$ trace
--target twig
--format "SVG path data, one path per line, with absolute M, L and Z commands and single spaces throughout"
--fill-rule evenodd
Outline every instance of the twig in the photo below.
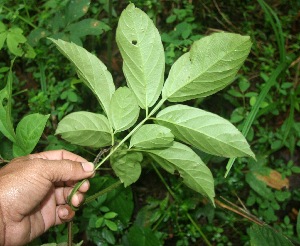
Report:
M 72 192 L 71 193 L 68 198 L 68 202 L 71 207 L 73 210 L 77 210 L 79 208 L 74 208 L 74 207 L 71 203 L 71 198 L 73 197 L 74 193 L 76 193 L 78 189 L 86 179 L 84 180 L 83 180 L 74 187 Z M 72 231 L 73 222 L 71 221 L 69 222 L 68 223 L 68 246 L 72 246 L 73 242 L 73 238 Z M 96 165 L 99 161 L 100 160 L 104 153 L 108 152 L 113 146 L 109 147 L 111 148 L 108 148 L 100 150 L 93 162 L 94 165 Z M 116 185 L 118 182 L 110 189 L 107 189 L 111 187 L 111 186 L 97 193 L 92 196 L 88 198 L 92 199 L 91 198 L 100 196 L 103 192 L 103 194 L 117 187 L 120 184 Z M 83 203 L 86 204 L 87 202 L 87 201 Z
M 243 209 L 239 207 L 233 203 L 222 197 L 221 198 L 228 203 L 230 204 L 228 205 L 222 202 L 217 199 L 215 199 L 215 203 L 222 208 L 224 208 L 242 216 L 243 217 L 261 226 L 265 224 L 265 223 L 260 220 L 256 217 Z
M 236 29 L 236 28 L 232 22 L 226 18 L 225 14 L 222 12 L 217 3 L 215 0 L 213 0 L 213 2 L 217 10 L 222 17 L 225 21 L 225 22 L 231 26 L 235 29 Z

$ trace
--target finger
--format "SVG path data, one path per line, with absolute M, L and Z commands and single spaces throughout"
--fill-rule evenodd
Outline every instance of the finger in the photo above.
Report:
M 56 221 L 55 225 L 58 225 L 68 221 L 72 220 L 75 214 L 75 213 L 71 208 L 69 205 L 58 205 L 56 209 Z
M 39 173 L 41 175 L 45 178 L 52 182 L 58 182 L 62 181 L 64 182 L 72 180 L 75 181 L 85 179 L 93 176 L 94 172 L 94 164 L 89 162 L 81 163 L 69 160 L 52 160 L 36 159 L 32 159 L 36 162 L 32 164 L 35 168 L 35 174 Z
M 31 159 L 38 158 L 52 160 L 62 160 L 66 159 L 79 162 L 88 162 L 87 160 L 80 156 L 68 151 L 64 150 L 55 150 L 51 151 L 47 151 L 39 153 L 29 155 L 29 156 Z
M 73 189 L 70 187 L 60 187 L 55 189 L 55 196 L 56 204 L 58 205 L 62 205 L 68 203 L 68 198 L 70 195 Z M 85 184 L 84 182 L 83 186 L 85 187 L 80 187 L 80 188 L 73 196 L 71 201 L 73 206 L 79 206 L 84 200 L 84 194 L 88 189 L 89 184 Z

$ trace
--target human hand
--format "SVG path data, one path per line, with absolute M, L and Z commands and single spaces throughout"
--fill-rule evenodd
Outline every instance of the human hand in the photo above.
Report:
M 94 175 L 94 165 L 83 158 L 68 151 L 60 150 L 43 152 L 14 159 L 7 165 L 0 169 L 0 245 L 22 245 L 32 240 L 42 234 L 52 226 L 71 220 L 75 214 L 67 203 L 67 198 L 76 182 Z M 89 181 L 83 182 L 83 184 L 72 198 L 72 206 L 79 206 L 83 199 L 83 195 L 89 188 Z

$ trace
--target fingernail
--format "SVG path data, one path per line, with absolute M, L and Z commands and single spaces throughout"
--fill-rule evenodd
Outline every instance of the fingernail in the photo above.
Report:
M 69 215 L 69 212 L 67 208 L 63 207 L 62 209 L 61 207 L 61 217 L 65 218 L 66 217 Z
M 83 166 L 84 171 L 89 172 L 95 171 L 94 170 L 94 164 L 90 162 L 84 162 L 86 163 L 82 163 L 82 168 Z

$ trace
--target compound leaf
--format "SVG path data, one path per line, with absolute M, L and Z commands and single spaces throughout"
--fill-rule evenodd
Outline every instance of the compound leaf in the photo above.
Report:
M 169 147 L 172 143 L 174 139 L 174 136 L 169 128 L 155 124 L 145 124 L 135 132 L 131 138 L 130 143 L 130 147 L 134 147 L 146 149 L 152 149 Z
M 35 114 L 31 114 L 24 117 L 18 124 L 16 130 L 16 140 L 14 144 L 13 145 L 13 152 L 15 157 L 26 155 L 30 154 L 38 142 L 44 130 L 47 121 L 50 115 L 43 115 L 36 113 Z
M 187 186 L 196 191 L 209 198 L 214 205 L 214 182 L 213 177 L 208 167 L 204 164 L 200 158 L 192 149 L 185 145 L 177 142 L 174 142 L 172 146 L 168 148 L 151 150 L 142 150 L 149 154 L 153 159 L 167 171 L 173 174 L 177 170 L 180 174 L 183 179 L 183 181 Z
M 195 147 L 198 148 L 207 153 L 219 156 L 228 157 L 235 157 L 248 156 L 255 157 L 243 135 L 227 120 L 215 114 L 196 108 L 184 105 L 174 105 L 164 109 L 157 114 L 156 122 L 159 124 L 170 128 L 175 137 L 186 143 L 190 144 Z
M 61 134 L 61 137 L 67 141 L 73 144 L 98 148 L 106 146 L 111 145 L 112 139 L 112 135 L 110 126 L 107 118 L 103 115 L 89 112 L 80 111 L 69 114 L 65 117 L 59 122 L 56 134 Z
M 132 126 L 134 125 L 138 118 L 140 109 L 137 103 L 137 101 L 134 95 L 131 90 L 127 87 L 121 87 L 116 90 L 112 96 L 110 104 L 110 110 L 109 115 L 108 115 L 111 123 L 116 132 L 118 132 L 126 130 Z
M 123 58 L 123 69 L 128 85 L 132 89 L 138 100 L 138 102 L 141 108 L 146 109 L 154 104 L 160 95 L 164 79 L 165 59 L 163 47 L 158 30 L 157 29 L 150 18 L 142 10 L 135 8 L 134 4 L 129 4 L 127 8 L 122 13 L 118 25 L 116 33 L 116 40 L 122 56 Z
M 83 48 L 73 43 L 66 42 L 62 40 L 56 40 L 49 38 L 55 44 L 62 54 L 72 62 L 76 68 L 78 75 L 83 81 L 92 91 L 94 93 L 106 114 L 108 114 L 109 110 L 109 106 L 112 95 L 115 90 L 115 88 L 111 74 L 107 69 L 107 67 L 94 55 L 89 52 Z
M 116 153 L 111 157 L 111 165 L 114 171 L 124 185 L 126 187 L 137 181 L 140 176 L 141 172 L 141 166 L 140 164 L 143 158 L 142 154 L 138 152 L 129 152 L 125 151 L 121 151 Z
M 234 80 L 237 72 L 250 52 L 251 44 L 250 37 L 237 34 L 227 33 L 216 33 L 203 38 L 195 42 L 192 46 L 190 52 L 183 55 L 173 64 L 168 77 L 165 83 L 162 93 L 163 98 L 173 102 L 180 102 L 196 98 L 208 96 L 224 88 Z

